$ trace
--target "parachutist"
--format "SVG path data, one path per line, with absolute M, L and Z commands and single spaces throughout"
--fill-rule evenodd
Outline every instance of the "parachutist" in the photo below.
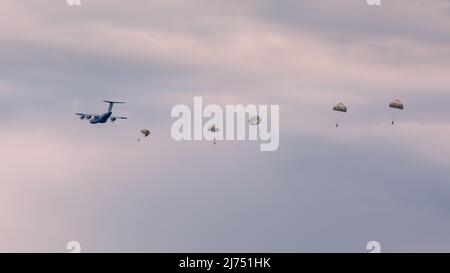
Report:
M 347 111 L 347 107 L 342 103 L 340 103 L 338 104 L 333 107 L 333 111 L 335 111 L 339 113 L 346 113 Z M 339 118 L 337 120 L 336 127 L 336 129 L 341 121 L 341 119 Z
M 404 107 L 403 103 L 399 100 L 397 99 L 389 104 L 389 108 L 391 109 L 392 123 L 392 125 L 394 125 L 394 121 L 396 121 L 397 111 L 401 111 L 405 108 Z
M 217 133 L 219 130 L 218 126 L 217 128 L 215 124 L 214 124 L 208 128 L 208 132 L 209 131 L 213 134 Z M 216 145 L 216 140 L 214 135 L 214 145 Z

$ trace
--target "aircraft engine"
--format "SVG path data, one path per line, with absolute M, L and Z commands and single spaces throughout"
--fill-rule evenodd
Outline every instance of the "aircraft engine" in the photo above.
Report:
M 88 115 L 84 117 L 88 120 L 89 120 L 93 117 L 89 115 Z
M 113 117 L 109 120 L 111 120 L 111 122 L 114 122 L 118 119 L 114 117 Z
M 82 114 L 80 117 L 80 120 L 84 120 L 85 118 L 84 114 L 83 116 Z

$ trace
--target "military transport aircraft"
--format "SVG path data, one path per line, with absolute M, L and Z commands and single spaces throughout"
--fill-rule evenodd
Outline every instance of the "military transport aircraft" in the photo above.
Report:
M 108 110 L 106 113 L 100 114 L 92 114 L 80 113 L 76 113 L 80 118 L 82 120 L 89 120 L 91 124 L 106 123 L 109 119 L 112 123 L 119 119 L 127 119 L 127 117 L 115 116 L 112 115 L 112 109 L 114 104 L 122 104 L 126 102 L 108 101 L 104 100 L 103 102 L 108 103 L 109 105 Z

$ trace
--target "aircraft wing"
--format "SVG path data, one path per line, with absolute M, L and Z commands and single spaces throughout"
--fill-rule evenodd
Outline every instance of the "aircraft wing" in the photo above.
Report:
M 76 115 L 81 116 L 98 116 L 98 114 L 94 114 L 82 113 L 75 113 Z
M 119 119 L 125 120 L 129 118 L 126 117 L 116 116 L 111 116 L 111 119 L 116 119 L 114 120 Z
M 94 114 L 82 113 L 76 113 L 74 114 L 80 116 L 80 119 L 89 119 L 93 117 L 98 116 L 98 114 Z

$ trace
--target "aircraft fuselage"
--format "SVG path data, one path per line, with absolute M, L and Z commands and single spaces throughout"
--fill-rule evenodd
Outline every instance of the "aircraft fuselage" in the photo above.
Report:
M 91 118 L 90 122 L 91 124 L 106 123 L 108 121 L 112 114 L 112 112 L 108 112 L 101 115 L 97 116 Z

